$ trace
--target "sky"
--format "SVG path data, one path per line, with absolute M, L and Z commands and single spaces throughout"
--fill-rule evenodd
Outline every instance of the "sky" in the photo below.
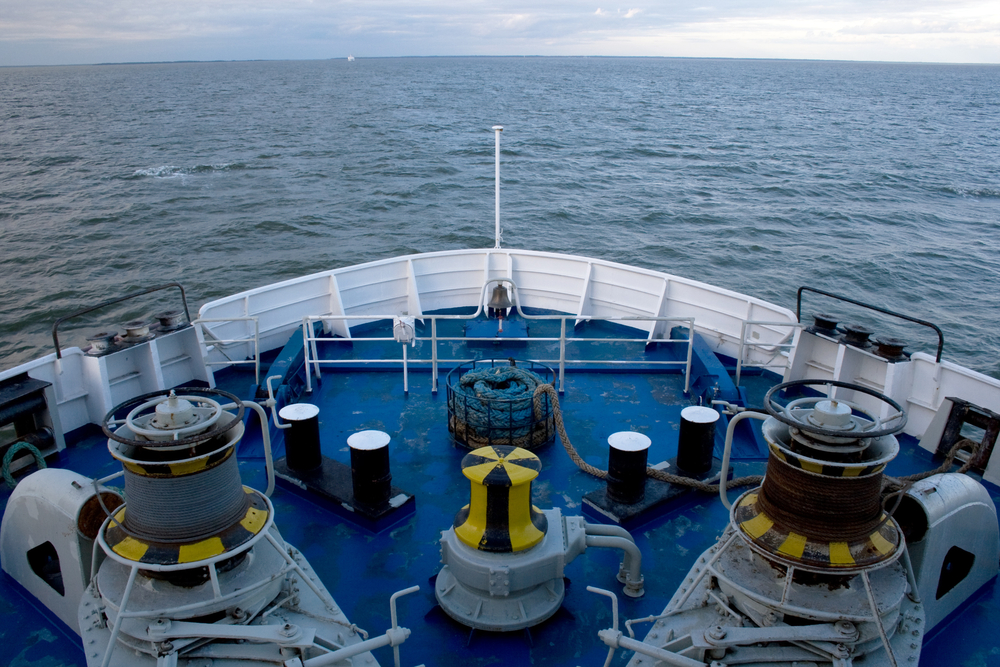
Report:
M 44 65 L 193 60 L 266 60 L 458 55 L 551 55 L 702 57 L 970 63 L 1000 63 L 1000 0 L 729 0 L 678 2 L 627 0 L 627 5 L 608 4 L 609 0 L 535 0 L 528 2 L 461 0 L 187 0 L 0 0 L 0 66 Z

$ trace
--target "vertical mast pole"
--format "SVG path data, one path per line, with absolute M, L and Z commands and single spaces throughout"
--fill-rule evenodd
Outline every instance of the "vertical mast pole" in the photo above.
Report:
M 500 214 L 500 134 L 504 128 L 500 124 L 492 127 L 495 132 L 495 244 L 494 248 L 499 250 L 501 241 Z

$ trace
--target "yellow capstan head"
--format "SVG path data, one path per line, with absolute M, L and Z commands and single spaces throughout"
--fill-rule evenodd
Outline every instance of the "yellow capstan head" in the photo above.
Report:
M 541 542 L 547 530 L 547 521 L 543 513 L 531 505 L 531 481 L 537 477 L 541 469 L 541 461 L 536 455 L 525 449 L 509 446 L 486 446 L 470 452 L 462 460 L 463 474 L 471 481 L 471 502 L 457 513 L 454 522 L 455 533 L 462 542 L 477 550 L 504 553 L 524 551 Z

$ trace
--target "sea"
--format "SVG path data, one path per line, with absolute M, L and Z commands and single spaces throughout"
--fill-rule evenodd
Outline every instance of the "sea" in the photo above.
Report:
M 1000 66 L 768 60 L 520 57 L 516 58 L 418 58 L 267 62 L 211 62 L 0 68 L 0 370 L 52 352 L 51 328 L 55 319 L 137 290 L 173 281 L 183 284 L 193 309 L 210 299 L 304 274 L 407 253 L 494 246 L 494 125 L 502 125 L 500 202 L 503 247 L 573 253 L 646 267 L 726 287 L 794 309 L 798 287 L 809 286 L 935 323 L 945 332 L 945 358 L 1000 378 Z M 910 351 L 935 349 L 934 332 L 807 292 L 802 314 L 829 313 L 905 339 Z M 64 345 L 85 345 L 85 336 L 178 304 L 170 292 L 71 320 L 61 335 Z

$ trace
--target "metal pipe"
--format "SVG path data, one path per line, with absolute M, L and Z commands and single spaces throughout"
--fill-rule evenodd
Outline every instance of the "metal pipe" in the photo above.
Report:
M 130 569 L 129 576 L 112 630 L 110 634 L 109 641 L 101 667 L 107 667 L 110 663 L 111 659 L 124 617 L 125 610 L 131 594 L 139 568 L 137 564 Z
M 265 537 L 289 567 L 293 569 L 299 577 L 313 592 L 322 603 L 331 611 L 335 611 L 339 608 L 327 592 L 326 597 L 313 581 L 276 540 L 269 532 Z
M 303 317 L 302 326 L 304 353 L 305 376 L 306 384 L 306 393 L 312 393 L 312 389 L 310 371 L 310 350 L 307 332 L 309 328 L 309 317 Z
M 407 348 L 407 344 L 404 343 L 402 346 L 402 357 L 403 355 L 402 364 L 403 370 L 404 390 L 404 394 L 408 394 L 408 365 Z
M 618 628 L 618 610 L 617 597 L 611 592 L 588 585 L 587 590 L 591 592 L 610 597 L 612 601 L 613 624 L 612 628 L 599 631 L 597 636 L 612 649 L 605 663 L 605 667 L 610 664 L 611 658 L 615 649 L 620 647 L 650 656 L 676 667 L 705 667 L 705 663 L 658 648 L 633 639 L 625 638 Z
M 621 549 L 624 553 L 622 566 L 627 574 L 624 591 L 625 595 L 635 598 L 641 597 L 644 593 L 641 569 L 642 555 L 634 541 L 623 537 L 587 534 L 584 541 L 588 547 L 601 547 Z
M 587 586 L 587 591 L 606 596 L 611 598 L 612 604 L 613 623 L 612 630 L 617 632 L 618 624 L 618 603 L 616 595 L 613 592 L 591 586 Z M 615 652 L 615 647 L 610 647 L 603 667 L 609 667 Z
M 275 427 L 279 429 L 289 429 L 292 424 L 280 424 L 278 412 L 275 408 L 277 402 L 274 396 L 273 387 L 272 389 L 271 381 L 277 379 L 281 379 L 282 376 L 278 375 L 268 376 L 266 380 L 266 385 L 269 397 L 268 402 L 268 406 L 271 410 L 272 418 Z
M 244 401 L 244 405 L 248 405 L 257 413 L 261 428 L 263 445 L 265 456 L 265 464 L 267 480 L 267 488 L 264 494 L 268 497 L 272 496 L 275 486 L 275 477 L 273 460 L 267 415 L 263 407 L 254 401 Z
M 585 534 L 590 535 L 616 536 L 625 538 L 634 542 L 634 539 L 628 531 L 620 526 L 607 525 L 587 522 L 585 525 Z
M 409 636 L 410 630 L 406 628 L 398 628 L 397 630 L 391 629 L 384 634 L 337 650 L 305 661 L 301 664 L 305 667 L 321 667 L 345 661 L 354 656 L 385 646 L 397 646 Z
M 897 667 L 897 662 L 889 638 L 883 625 L 882 620 L 878 612 L 877 602 L 875 598 L 867 571 L 862 571 L 862 578 L 864 583 L 867 596 L 872 613 L 872 618 L 877 628 L 883 644 L 886 651 L 887 657 L 892 667 Z
M 414 586 L 394 593 L 390 598 L 390 610 L 391 626 L 393 630 L 398 630 L 396 604 L 397 599 L 403 596 L 420 591 L 418 586 Z M 395 667 L 400 667 L 400 658 L 398 644 L 394 644 L 393 647 Z
M 902 558 L 904 563 L 904 567 L 911 590 L 908 596 L 911 601 L 917 604 L 920 604 L 922 600 L 918 589 L 916 580 L 907 546 L 904 542 Z
M 731 509 L 732 505 L 729 501 L 727 493 L 727 481 L 729 464 L 735 428 L 737 424 L 745 419 L 752 418 L 760 420 L 765 420 L 770 417 L 766 414 L 747 411 L 735 415 L 729 422 L 727 430 L 724 451 L 720 473 L 719 492 L 721 501 L 727 509 Z
M 432 358 L 432 393 L 436 394 L 438 391 L 438 360 L 437 356 L 438 352 L 437 347 L 437 333 L 436 318 L 431 318 L 431 326 Z
M 560 338 L 559 379 L 559 392 L 564 393 L 564 378 L 566 358 L 566 319 L 562 317 L 561 322 Z

